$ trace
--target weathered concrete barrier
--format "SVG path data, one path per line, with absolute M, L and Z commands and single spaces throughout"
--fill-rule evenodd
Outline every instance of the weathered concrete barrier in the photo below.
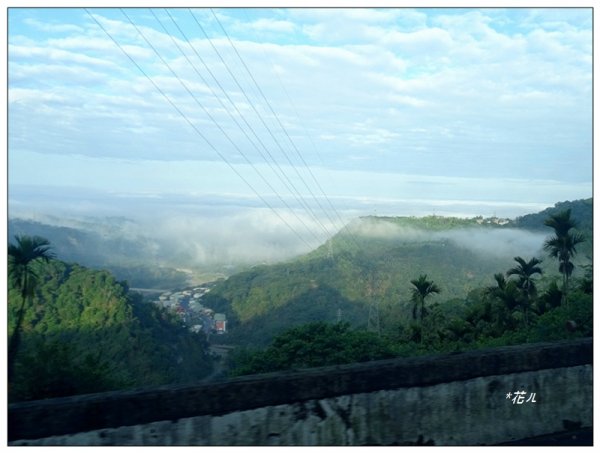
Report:
M 456 445 L 495 444 L 592 426 L 592 338 L 572 341 L 534 344 L 455 354 L 390 360 L 245 377 L 216 383 L 192 386 L 170 386 L 134 391 L 112 392 L 15 404 L 9 405 L 8 422 L 9 444 L 16 445 L 404 445 L 417 444 Z

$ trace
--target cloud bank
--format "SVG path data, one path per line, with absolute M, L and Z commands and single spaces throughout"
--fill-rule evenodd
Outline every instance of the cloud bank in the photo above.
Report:
M 443 242 L 449 241 L 458 246 L 479 254 L 501 258 L 511 258 L 516 256 L 529 257 L 543 256 L 543 244 L 548 234 L 511 228 L 474 228 L 470 227 L 460 228 L 444 231 L 429 231 L 400 225 L 380 219 L 361 219 L 360 223 L 354 224 L 352 230 L 358 235 L 371 238 L 383 239 L 393 241 L 413 243 L 435 241 Z
M 176 237 L 170 248 L 207 262 L 221 249 L 224 258 L 270 260 L 306 251 L 341 227 L 316 205 L 329 206 L 303 164 L 306 164 L 344 222 L 362 215 L 398 215 L 515 216 L 538 211 L 558 201 L 590 197 L 592 192 L 592 19 L 590 8 L 338 9 L 305 8 L 207 9 L 125 9 L 136 28 L 119 9 L 92 9 L 92 18 L 83 9 L 13 8 L 8 11 L 8 132 L 9 214 L 53 215 L 63 218 L 112 215 L 132 217 L 161 243 Z M 491 242 L 526 244 L 529 238 L 497 237 Z M 98 24 L 102 26 L 147 75 L 142 74 Z M 293 183 L 305 201 L 294 198 Z M 214 16 L 228 30 L 226 36 Z

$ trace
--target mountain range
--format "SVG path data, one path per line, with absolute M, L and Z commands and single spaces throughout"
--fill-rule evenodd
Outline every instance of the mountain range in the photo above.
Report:
M 409 317 L 410 281 L 424 273 L 442 289 L 436 300 L 465 299 L 470 293 L 493 283 L 493 275 L 514 266 L 514 257 L 519 256 L 528 259 L 535 256 L 543 260 L 544 275 L 541 281 L 550 281 L 558 276 L 558 264 L 543 251 L 543 242 L 553 231 L 544 225 L 547 216 L 569 208 L 586 240 L 577 251 L 575 277 L 581 272 L 581 266 L 592 262 L 593 203 L 591 199 L 558 203 L 543 211 L 512 219 L 474 217 L 469 219 L 436 216 L 420 217 L 364 217 L 356 219 L 318 248 L 307 254 L 275 264 L 248 266 L 241 272 L 234 266 L 202 269 L 204 280 L 221 278 L 204 302 L 209 307 L 228 316 L 230 334 L 222 340 L 233 343 L 266 344 L 274 335 L 288 327 L 312 321 L 347 321 L 356 326 L 366 326 L 376 312 L 385 323 Z M 59 259 L 93 268 L 109 270 L 119 280 L 126 280 L 131 287 L 171 289 L 182 288 L 191 284 L 189 271 L 178 265 L 177 256 L 164 244 L 140 233 L 131 220 L 120 217 L 59 225 L 23 219 L 10 219 L 8 225 L 9 239 L 17 234 L 38 235 L 50 240 Z
M 216 285 L 204 303 L 210 307 L 227 314 L 231 326 L 227 341 L 236 344 L 266 345 L 275 335 L 292 326 L 314 321 L 347 321 L 356 326 L 367 327 L 372 320 L 390 325 L 410 318 L 411 281 L 424 273 L 440 287 L 441 293 L 432 296 L 432 302 L 443 302 L 452 299 L 467 300 L 471 294 L 494 284 L 494 273 L 504 273 L 515 265 L 514 257 L 519 256 L 527 260 L 533 257 L 542 259 L 543 276 L 540 281 L 545 284 L 558 278 L 558 263 L 543 250 L 543 244 L 553 231 L 543 224 L 548 216 L 569 208 L 586 240 L 578 249 L 574 277 L 583 275 L 582 266 L 592 263 L 592 199 L 560 203 L 541 212 L 514 219 L 483 218 L 461 219 L 432 216 L 419 218 L 409 217 L 367 217 L 358 219 L 322 246 L 307 255 L 274 265 L 261 266 L 233 275 Z

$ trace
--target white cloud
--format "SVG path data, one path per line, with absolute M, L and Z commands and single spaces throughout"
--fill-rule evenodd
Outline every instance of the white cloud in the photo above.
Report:
M 384 24 L 390 26 L 399 13 L 396 9 L 341 9 L 325 10 L 306 10 L 294 11 L 293 16 L 308 20 L 302 24 L 302 31 L 309 39 L 323 43 L 334 44 L 361 43 L 368 42 L 371 34 L 373 24 Z
M 376 145 L 389 142 L 398 137 L 398 133 L 385 129 L 374 127 L 365 127 L 362 125 L 357 125 L 356 129 L 361 133 L 348 134 L 347 138 L 348 142 L 353 145 L 363 146 Z
M 44 22 L 31 18 L 26 18 L 22 21 L 26 24 L 38 30 L 51 33 L 59 33 L 70 32 L 81 33 L 84 29 L 82 27 L 72 24 L 61 24 Z
M 332 15 L 337 19 L 342 19 L 354 22 L 363 23 L 375 23 L 380 24 L 385 23 L 389 24 L 394 22 L 399 17 L 403 15 L 405 10 L 384 8 L 372 9 L 356 8 L 358 9 L 345 9 L 332 11 Z M 408 13 L 414 18 L 417 13 L 413 11 Z
M 97 66 L 114 67 L 114 63 L 106 60 L 92 57 L 78 53 L 45 47 L 41 47 L 9 45 L 9 53 L 11 57 L 17 59 L 21 58 L 28 59 L 45 59 L 53 61 L 59 61 L 64 64 L 75 63 L 84 65 Z
M 188 33 L 194 46 L 258 136 L 278 162 L 286 162 L 276 143 L 252 110 L 253 104 L 285 150 L 295 155 L 284 132 L 288 133 L 310 164 L 317 161 L 310 139 L 316 143 L 323 166 L 335 171 L 333 180 L 324 172 L 319 180 L 335 196 L 386 198 L 417 196 L 428 199 L 469 199 L 472 192 L 482 201 L 553 202 L 591 191 L 591 29 L 586 18 L 577 19 L 570 15 L 537 18 L 519 10 L 440 11 L 403 9 L 297 10 L 253 11 L 250 21 L 225 9 L 217 12 L 225 27 L 235 30 L 231 37 L 278 116 L 274 117 L 213 20 L 208 23 L 213 41 L 247 93 L 247 100 L 201 33 L 183 12 L 175 17 Z M 220 159 L 94 22 L 82 14 L 86 21 L 64 29 L 64 37 L 19 29 L 18 37 L 9 36 L 9 153 L 34 150 L 42 154 L 87 154 L 98 159 L 120 157 L 140 161 L 140 169 L 161 173 L 168 169 L 187 175 L 185 168 L 166 166 L 165 161 L 175 160 L 199 163 L 196 176 L 163 180 L 164 187 L 205 190 L 201 181 L 206 178 L 220 188 L 231 178 L 214 179 L 202 165 Z M 94 9 L 97 19 L 225 157 L 235 163 L 242 158 L 173 76 L 124 17 Z M 211 87 L 228 107 L 229 103 L 185 42 L 176 39 L 207 80 L 203 82 L 148 12 L 127 11 L 152 43 L 249 159 L 263 161 L 212 94 Z M 432 179 L 405 180 L 403 175 L 427 173 Z M 129 173 L 141 185 L 148 184 L 135 170 Z M 48 24 L 59 25 L 57 18 L 48 10 Z M 143 160 L 161 161 L 161 165 L 147 167 Z M 440 175 L 455 176 L 447 181 L 433 180 Z M 287 127 L 285 132 L 278 128 L 279 120 Z M 94 171 L 104 172 L 101 164 Z
M 283 213 L 281 218 L 268 209 L 241 210 L 226 216 L 216 216 L 196 215 L 189 213 L 172 216 L 158 220 L 154 225 L 153 231 L 150 235 L 166 243 L 172 244 L 173 255 L 187 255 L 188 261 L 196 265 L 202 264 L 227 263 L 237 264 L 244 263 L 275 262 L 306 252 L 319 245 L 303 228 L 290 213 Z M 293 226 L 309 242 L 308 246 L 290 230 L 284 221 Z M 319 231 L 318 225 L 306 217 L 303 221 L 315 231 Z
M 432 19 L 432 23 L 446 30 L 456 36 L 466 36 L 470 40 L 476 37 L 483 38 L 489 38 L 497 33 L 489 26 L 492 22 L 492 18 L 480 10 L 467 10 L 462 14 L 440 14 Z
M 438 232 L 434 232 L 416 228 L 404 226 L 380 219 L 364 218 L 352 224 L 351 231 L 358 236 L 411 243 L 429 241 L 450 241 L 458 246 L 479 254 L 504 258 L 511 258 L 515 256 L 532 257 L 541 255 L 544 241 L 547 237 L 547 234 L 507 228 L 501 229 L 460 228 Z
M 377 28 L 377 32 L 373 29 L 373 36 L 385 45 L 390 46 L 402 55 L 410 55 L 414 57 L 422 56 L 424 58 L 431 58 L 432 55 L 436 56 L 445 54 L 455 45 L 451 34 L 445 30 L 438 28 L 429 28 L 406 32 L 399 31 L 394 29 L 388 30 Z
M 592 18 L 589 8 L 533 8 L 527 10 L 525 16 L 520 20 L 519 26 L 527 30 L 542 28 L 549 30 L 553 30 L 557 29 L 562 31 L 585 28 L 590 30 L 592 26 Z
M 405 95 L 392 95 L 388 98 L 398 104 L 403 105 L 414 107 L 426 107 L 430 105 L 430 101 L 423 100 L 413 96 Z
M 52 38 L 47 40 L 46 42 L 49 47 L 62 49 L 83 51 L 92 50 L 108 50 L 112 51 L 116 50 L 116 46 L 114 42 L 109 39 L 104 34 L 100 37 L 95 37 L 83 34 L 75 36 L 71 36 L 59 38 Z
M 517 256 L 529 258 L 543 255 L 543 244 L 548 235 L 543 233 L 538 233 L 520 230 L 510 229 L 493 229 L 489 230 L 467 229 L 443 232 L 435 236 L 453 241 L 460 246 L 480 254 L 511 258 Z
M 88 84 L 106 79 L 104 74 L 89 68 L 78 66 L 67 66 L 60 64 L 30 64 L 14 63 L 10 65 L 10 75 L 13 80 L 18 81 L 24 80 L 29 81 L 37 79 L 43 80 L 43 84 L 50 85 L 53 81 L 57 86 L 68 85 Z
M 20 88 L 14 88 L 8 94 L 8 99 L 9 103 L 23 102 L 26 103 L 51 102 L 64 102 L 67 98 L 59 94 L 36 89 Z
M 284 20 L 278 20 L 263 18 L 255 21 L 248 24 L 247 27 L 254 30 L 268 32 L 292 33 L 297 29 L 296 25 L 292 22 Z

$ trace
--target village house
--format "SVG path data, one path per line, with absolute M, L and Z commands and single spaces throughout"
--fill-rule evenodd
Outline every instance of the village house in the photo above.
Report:
M 221 334 L 226 333 L 226 323 L 227 325 L 226 315 L 221 313 L 216 313 L 214 316 L 214 323 L 215 329 L 218 334 Z

